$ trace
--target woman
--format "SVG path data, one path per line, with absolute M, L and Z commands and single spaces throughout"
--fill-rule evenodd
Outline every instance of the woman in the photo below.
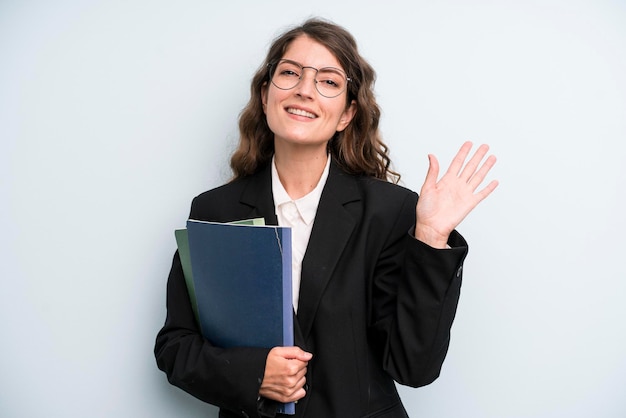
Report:
M 168 283 L 166 323 L 157 337 L 155 353 L 159 367 L 166 372 L 169 381 L 198 398 L 220 407 L 220 417 L 275 416 L 278 403 L 297 401 L 296 417 L 407 417 L 393 381 L 416 387 L 431 383 L 438 375 L 446 354 L 460 290 L 462 264 L 468 249 L 465 241 L 454 229 L 479 202 L 496 189 L 496 181 L 475 192 L 496 160 L 492 155 L 483 161 L 488 149 L 483 144 L 467 162 L 472 144 L 464 144 L 440 180 L 437 158 L 429 155 L 430 165 L 419 201 L 416 194 L 391 182 L 399 177 L 389 169 L 390 161 L 378 131 L 379 111 L 373 93 L 374 71 L 359 54 L 352 36 L 342 28 L 326 21 L 310 20 L 278 37 L 271 47 L 265 62 L 253 78 L 251 100 L 240 116 L 240 143 L 231 160 L 235 178 L 225 185 L 199 195 L 192 203 L 190 218 L 222 222 L 263 216 L 267 223 L 293 227 L 295 347 L 221 349 L 202 337 L 193 315 L 178 255 L 175 255 Z

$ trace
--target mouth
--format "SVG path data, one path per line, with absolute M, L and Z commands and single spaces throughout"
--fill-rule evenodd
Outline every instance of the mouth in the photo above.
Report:
M 310 112 L 301 109 L 290 107 L 285 110 L 289 113 L 298 116 L 306 117 L 312 119 L 314 119 L 318 117 L 314 114 Z

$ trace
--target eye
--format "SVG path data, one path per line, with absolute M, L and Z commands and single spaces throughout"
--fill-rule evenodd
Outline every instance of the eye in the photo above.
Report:
M 280 77 L 290 78 L 291 77 L 296 77 L 296 78 L 300 77 L 301 72 L 301 68 L 297 65 L 293 63 L 287 61 L 285 62 L 281 62 L 277 65 L 276 72 Z
M 334 87 L 338 87 L 338 83 L 334 80 L 328 79 L 324 80 L 320 80 L 318 81 L 328 85 L 329 86 Z
M 293 76 L 298 77 L 299 75 L 298 73 L 292 70 L 285 69 L 285 70 L 280 71 L 280 73 L 278 74 L 285 76 Z
M 345 78 L 343 74 L 333 69 L 321 69 L 318 73 L 317 79 L 318 83 L 324 84 L 324 87 L 334 89 L 341 89 L 345 83 Z

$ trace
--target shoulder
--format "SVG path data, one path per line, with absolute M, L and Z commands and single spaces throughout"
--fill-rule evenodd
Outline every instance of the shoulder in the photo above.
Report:
M 242 192 L 245 188 L 249 178 L 241 178 L 203 192 L 195 197 L 193 200 L 193 204 L 202 205 L 202 204 L 211 203 L 240 196 Z
M 362 198 L 375 197 L 383 198 L 398 199 L 402 200 L 408 197 L 413 197 L 417 200 L 417 194 L 411 190 L 400 185 L 384 180 L 369 176 L 363 175 L 351 174 L 347 172 L 338 164 L 333 160 L 329 177 L 329 181 L 334 189 L 344 194 L 351 195 L 358 195 Z
M 246 178 L 238 179 L 215 188 L 211 189 L 200 194 L 194 198 L 191 205 L 190 218 L 194 219 L 218 222 L 229 222 L 238 219 L 242 219 L 249 210 L 249 207 L 241 202 L 251 181 L 249 177 Z
M 396 196 L 418 195 L 415 192 L 401 185 L 384 180 L 372 177 L 367 177 L 363 176 L 358 178 L 358 182 L 362 185 L 363 189 L 370 192 L 379 193 L 383 193 Z
M 327 184 L 327 197 L 336 201 L 355 216 L 360 218 L 381 221 L 380 227 L 401 218 L 405 218 L 414 223 L 415 207 L 418 197 L 416 193 L 405 187 L 383 180 L 368 176 L 347 173 L 338 166 L 331 167 L 331 172 Z
M 207 202 L 212 203 L 216 201 L 237 199 L 242 198 L 246 199 L 250 198 L 254 199 L 259 193 L 263 193 L 271 190 L 271 169 L 269 165 L 261 167 L 255 174 L 237 178 L 225 184 L 205 192 L 199 195 L 195 198 L 195 202 L 202 203 Z
M 403 186 L 379 179 L 370 177 L 361 177 L 356 180 L 364 200 L 367 205 L 389 209 L 395 208 L 409 204 L 414 207 L 417 202 L 418 197 L 417 193 Z

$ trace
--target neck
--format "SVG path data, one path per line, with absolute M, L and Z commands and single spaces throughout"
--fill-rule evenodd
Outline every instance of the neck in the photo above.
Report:
M 310 193 L 317 185 L 321 177 L 327 162 L 327 156 L 326 152 L 302 153 L 295 155 L 276 150 L 275 155 L 275 162 L 277 171 L 281 182 L 286 191 L 292 199 L 296 200 Z

